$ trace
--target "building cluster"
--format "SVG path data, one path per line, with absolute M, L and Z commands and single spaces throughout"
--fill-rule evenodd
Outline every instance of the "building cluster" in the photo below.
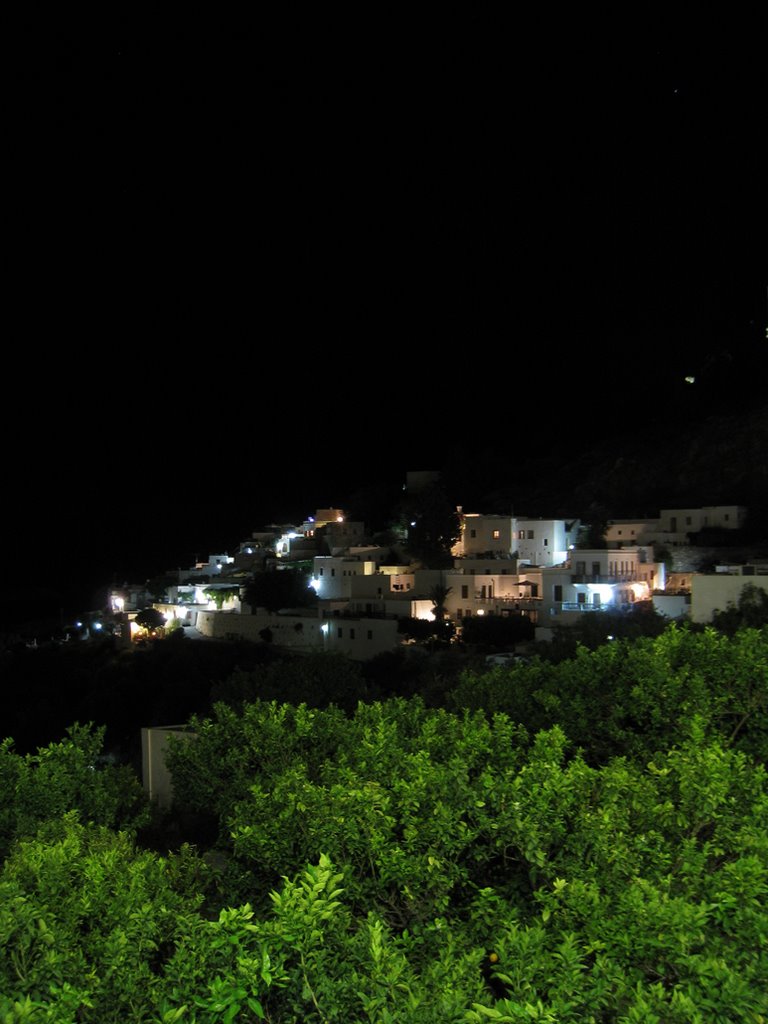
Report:
M 436 611 L 453 624 L 458 637 L 467 619 L 479 616 L 521 616 L 529 619 L 536 639 L 550 639 L 556 626 L 568 626 L 585 614 L 629 610 L 638 602 L 651 602 L 657 611 L 671 620 L 709 621 L 715 611 L 735 602 L 747 579 L 768 590 L 768 565 L 723 566 L 715 573 L 668 574 L 664 555 L 706 527 L 737 531 L 743 524 L 747 510 L 739 506 L 715 506 L 706 508 L 663 509 L 656 519 L 614 520 L 607 525 L 604 548 L 582 546 L 583 524 L 578 520 L 531 518 L 469 512 L 456 508 L 458 532 L 450 568 L 427 568 L 404 557 L 405 545 L 377 545 L 368 537 L 364 523 L 349 520 L 342 509 L 319 509 L 301 525 L 276 524 L 243 540 L 235 554 L 215 554 L 178 573 L 161 602 L 152 602 L 169 620 L 213 638 L 264 640 L 295 651 L 332 650 L 362 661 L 399 648 L 404 641 L 400 627 L 402 620 L 434 620 Z M 317 597 L 311 606 L 270 611 L 246 604 L 248 585 L 256 573 L 302 570 Z M 129 616 L 147 603 L 147 595 L 137 586 L 112 593 L 112 611 Z

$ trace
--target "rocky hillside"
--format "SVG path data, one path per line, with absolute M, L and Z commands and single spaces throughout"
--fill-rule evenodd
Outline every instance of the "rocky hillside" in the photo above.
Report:
M 750 509 L 750 533 L 768 538 L 768 405 L 740 414 L 715 416 L 692 423 L 641 423 L 625 434 L 605 433 L 566 462 L 561 451 L 539 458 L 522 460 L 514 456 L 495 456 L 495 467 L 479 458 L 470 471 L 466 463 L 447 476 L 450 486 L 459 481 L 461 472 L 470 495 L 465 501 L 466 510 L 544 516 L 590 518 L 597 509 L 611 518 L 655 516 L 661 508 L 741 503 Z M 501 485 L 490 490 L 481 483 L 493 479 L 494 472 Z M 564 431 L 563 446 L 568 447 L 568 436 Z

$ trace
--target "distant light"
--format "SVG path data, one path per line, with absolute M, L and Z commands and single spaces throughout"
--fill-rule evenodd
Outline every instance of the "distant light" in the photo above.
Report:
M 321 585 L 321 580 L 318 578 L 314 578 L 310 580 L 308 585 L 311 590 L 312 588 L 315 592 L 319 592 Z
M 329 633 L 330 627 L 329 623 L 328 623 L 323 622 L 321 626 L 321 632 L 326 635 Z
M 99 622 L 96 622 L 92 623 L 92 628 L 98 631 L 99 630 L 103 628 L 101 623 Z
M 415 527 L 416 525 L 416 521 L 411 521 L 410 524 L 411 527 Z
M 600 599 L 603 604 L 607 604 L 613 599 L 614 593 L 614 587 L 610 584 L 591 584 L 587 584 L 588 593 L 599 595 Z
M 692 384 L 696 381 L 694 376 L 687 376 L 684 378 L 686 383 Z
M 340 523 L 344 521 L 344 520 L 343 516 L 339 515 L 336 521 Z
M 481 616 L 485 615 L 485 610 L 483 609 L 478 609 L 476 614 L 479 616 Z

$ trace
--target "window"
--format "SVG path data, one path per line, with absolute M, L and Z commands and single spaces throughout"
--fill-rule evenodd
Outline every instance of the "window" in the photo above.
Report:
M 548 538 L 544 538 L 543 543 L 544 546 L 548 546 Z
M 563 598 L 562 596 L 563 590 L 562 584 L 555 584 L 553 590 L 553 597 L 555 601 L 561 602 Z
M 338 626 L 337 631 L 337 636 L 338 638 L 342 638 L 343 634 L 342 628 Z
M 472 539 L 476 538 L 476 531 L 475 529 L 471 529 L 470 532 L 470 536 Z
M 467 599 L 469 595 L 468 594 L 468 585 L 462 585 L 461 588 L 461 595 L 462 599 Z
M 373 631 L 368 629 L 367 634 L 367 640 L 369 640 L 369 641 L 373 639 Z
M 500 530 L 496 529 L 492 531 L 492 536 L 494 540 L 499 540 L 500 538 Z
M 354 640 L 355 638 L 355 630 L 354 628 L 350 628 L 350 639 Z

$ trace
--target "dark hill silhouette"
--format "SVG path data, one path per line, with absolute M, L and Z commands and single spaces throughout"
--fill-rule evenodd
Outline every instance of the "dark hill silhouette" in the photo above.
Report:
M 593 442 L 577 448 L 571 459 L 563 457 L 572 440 L 564 430 L 561 444 L 537 458 L 526 458 L 517 444 L 503 454 L 477 452 L 458 457 L 445 479 L 449 494 L 463 504 L 465 511 L 563 518 L 571 516 L 589 519 L 594 509 L 603 509 L 610 518 L 657 515 L 661 508 L 741 503 L 749 508 L 751 528 L 764 533 L 768 506 L 768 405 L 745 412 L 714 416 L 690 423 L 645 422 L 626 432 L 596 434 Z

